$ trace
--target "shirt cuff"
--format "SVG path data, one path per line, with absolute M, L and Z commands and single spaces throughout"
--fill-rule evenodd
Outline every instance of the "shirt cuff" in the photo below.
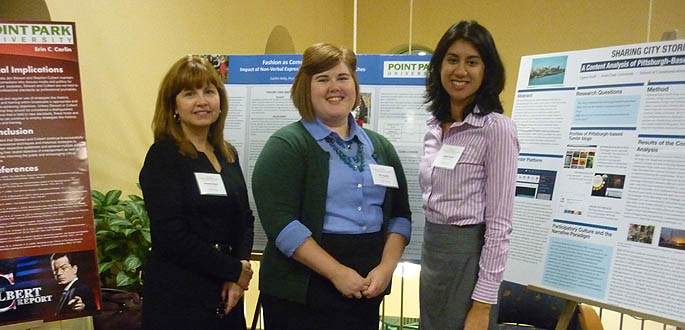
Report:
M 495 282 L 479 279 L 476 283 L 473 293 L 471 298 L 478 301 L 489 304 L 497 304 L 498 300 L 498 295 L 499 289 L 501 282 Z
M 390 218 L 387 229 L 387 233 L 396 233 L 400 234 L 406 238 L 406 244 L 409 244 L 411 236 L 412 226 L 411 228 L 411 223 L 408 219 L 401 217 Z
M 292 221 L 280 232 L 275 241 L 275 245 L 282 253 L 288 257 L 292 256 L 297 248 L 308 238 L 311 237 L 312 233 L 307 227 L 302 224 L 299 220 L 296 219 Z

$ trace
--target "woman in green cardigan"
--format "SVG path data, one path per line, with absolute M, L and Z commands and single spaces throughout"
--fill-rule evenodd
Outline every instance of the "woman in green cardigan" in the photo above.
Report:
M 353 52 L 327 44 L 316 44 L 307 49 L 291 90 L 291 98 L 303 119 L 280 129 L 269 138 L 256 163 L 252 179 L 253 192 L 260 218 L 268 239 L 260 269 L 260 284 L 266 329 L 378 329 L 378 311 L 383 295 L 388 293 L 392 274 L 411 235 L 411 215 L 408 202 L 407 187 L 402 167 L 393 146 L 382 135 L 359 127 L 350 113 L 359 103 L 359 87 L 356 75 L 356 57 Z M 392 179 L 374 181 L 374 176 L 381 175 Z

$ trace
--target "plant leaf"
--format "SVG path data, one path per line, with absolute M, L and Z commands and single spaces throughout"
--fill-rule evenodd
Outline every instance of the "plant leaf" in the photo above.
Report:
M 112 237 L 115 233 L 110 230 L 106 229 L 104 229 L 96 232 L 96 235 L 97 239 L 107 239 L 108 237 Z
M 131 285 L 135 283 L 136 283 L 137 277 L 128 273 L 124 271 L 122 271 L 118 273 L 116 277 L 117 287 L 123 287 Z
M 104 207 L 103 208 L 104 211 L 111 214 L 115 214 L 120 212 L 125 208 L 121 205 L 117 204 L 113 205 L 108 205 Z
M 126 204 L 126 205 L 131 212 L 139 219 L 143 217 L 144 210 L 143 206 L 137 203 L 131 202 L 127 203 Z
M 130 236 L 130 234 L 135 232 L 138 230 L 134 228 L 125 228 L 127 229 L 123 229 L 122 232 L 126 237 Z
M 147 231 L 143 229 L 141 232 L 145 240 L 148 244 L 151 244 L 151 235 L 148 229 Z
M 133 254 L 131 254 L 125 259 L 123 263 L 125 271 L 126 270 L 134 270 L 141 266 L 142 266 L 142 260 L 137 256 Z
M 111 190 L 106 193 L 104 203 L 105 201 L 105 205 L 109 205 L 116 204 L 119 202 L 119 198 L 121 195 L 121 190 Z
M 128 227 L 132 226 L 132 223 L 129 221 L 125 219 L 121 218 L 117 218 L 109 222 L 110 227 L 117 226 L 123 226 Z
M 102 218 L 94 217 L 94 223 L 96 230 L 104 229 L 101 227 L 104 227 L 106 225 L 103 219 Z
M 111 268 L 114 263 L 113 261 L 107 261 L 103 262 L 100 262 L 98 266 L 98 270 L 100 274 L 101 274 L 107 271 Z
M 105 245 L 103 250 L 108 252 L 117 248 L 120 247 L 120 243 L 119 245 L 118 242 L 114 241 L 108 241 Z
M 98 204 L 102 203 L 103 200 L 104 202 L 105 197 L 102 193 L 97 190 L 92 190 L 91 192 L 91 196 L 94 202 L 97 202 Z

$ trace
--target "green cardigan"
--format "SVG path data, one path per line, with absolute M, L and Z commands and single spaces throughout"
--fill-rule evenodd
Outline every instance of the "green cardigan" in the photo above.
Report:
M 263 292 L 273 296 L 305 304 L 311 269 L 292 259 L 287 257 L 278 250 L 274 242 L 281 231 L 294 219 L 299 219 L 312 233 L 312 238 L 317 242 L 321 241 L 325 209 L 329 169 L 329 154 L 321 148 L 299 121 L 281 128 L 268 139 L 256 163 L 252 177 L 252 189 L 260 220 L 268 238 L 260 268 L 259 288 Z M 384 219 L 383 230 L 387 227 L 388 219 L 395 217 L 401 217 L 411 220 L 406 179 L 400 161 L 392 144 L 378 133 L 364 129 L 374 147 L 374 158 L 378 164 L 393 166 L 400 189 L 387 188 L 383 206 Z

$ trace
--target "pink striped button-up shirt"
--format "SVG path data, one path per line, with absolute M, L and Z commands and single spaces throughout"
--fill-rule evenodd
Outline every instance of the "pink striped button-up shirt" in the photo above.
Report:
M 496 303 L 498 290 L 503 277 L 509 246 L 509 237 L 512 227 L 511 223 L 519 147 L 515 124 L 509 117 L 496 113 L 491 113 L 484 116 L 469 114 L 463 122 L 454 122 L 444 137 L 438 119 L 430 118 L 427 123 L 429 128 L 424 139 L 424 152 L 420 162 L 420 185 L 422 190 L 423 208 L 427 221 L 438 224 L 465 225 L 485 223 L 486 227 L 484 244 L 479 262 L 479 270 L 478 279 L 472 295 L 472 299 L 491 304 Z M 432 166 L 443 144 L 461 146 L 465 148 L 454 169 L 446 169 Z

